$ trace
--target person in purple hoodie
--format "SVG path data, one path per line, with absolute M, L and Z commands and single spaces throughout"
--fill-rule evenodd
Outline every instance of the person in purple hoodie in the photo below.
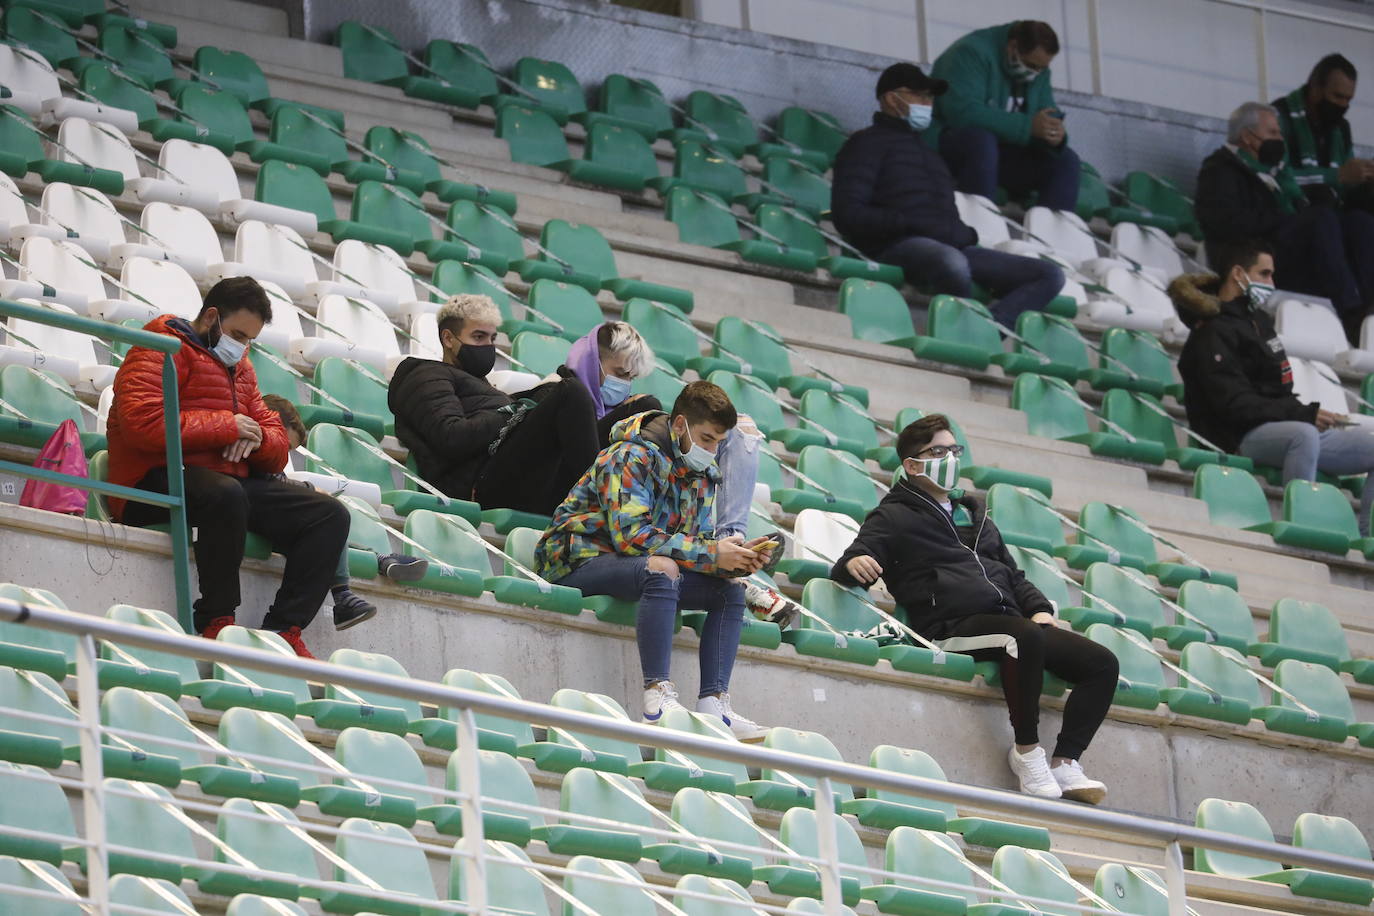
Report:
M 609 444 L 611 429 L 620 421 L 640 413 L 666 409 L 654 395 L 631 393 L 633 382 L 652 371 L 656 361 L 648 342 L 629 324 L 622 321 L 604 321 L 571 345 L 566 365 L 559 368 L 558 376 L 578 378 L 586 387 L 596 408 L 599 440 L 603 448 Z M 715 455 L 722 476 L 715 502 L 716 521 L 715 530 L 719 538 L 735 534 L 747 537 L 749 512 L 753 499 L 763 437 L 749 417 L 740 414 L 738 425 L 730 431 Z M 786 625 L 800 613 L 794 604 L 781 594 L 753 581 L 745 582 L 746 602 L 756 616 Z M 771 556 L 779 559 L 784 551 L 779 547 Z M 773 540 L 783 541 L 781 533 L 773 533 Z

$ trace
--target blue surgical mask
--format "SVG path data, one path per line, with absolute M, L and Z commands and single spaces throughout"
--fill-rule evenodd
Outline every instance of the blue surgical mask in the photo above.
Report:
M 631 392 L 632 382 L 612 375 L 607 375 L 602 382 L 600 388 L 602 403 L 607 406 L 615 406 L 624 402 Z
M 220 330 L 219 339 L 215 345 L 211 348 L 211 352 L 228 368 L 233 368 L 242 358 L 247 350 L 247 345 L 229 336 L 222 331 L 222 327 L 217 316 L 217 324 Z
M 689 447 L 684 453 L 679 443 L 678 447 L 684 461 L 690 469 L 699 473 L 704 471 L 715 463 L 715 454 L 692 442 L 689 428 L 685 433 Z
M 933 106 L 925 105 L 909 104 L 906 117 L 907 122 L 914 130 L 921 131 L 929 127 L 933 116 Z

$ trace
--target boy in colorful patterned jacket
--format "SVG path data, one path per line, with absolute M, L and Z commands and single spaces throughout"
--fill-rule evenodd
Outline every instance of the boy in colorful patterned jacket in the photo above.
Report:
M 643 718 L 646 723 L 660 722 L 665 709 L 682 708 L 669 675 L 675 617 L 679 608 L 707 610 L 699 651 L 701 681 L 697 711 L 721 718 L 741 741 L 761 741 L 767 730 L 731 709 L 728 686 L 743 623 L 744 589 L 738 578 L 755 572 L 768 561 L 771 551 L 766 537 L 745 541 L 739 536 L 714 538 L 714 500 L 720 473 L 715 463 L 715 449 L 737 422 L 736 410 L 721 387 L 699 380 L 686 386 L 668 414 L 650 411 L 623 420 L 611 430 L 611 442 L 560 505 L 535 550 L 535 571 L 549 580 L 594 594 L 638 601 L 636 629 L 644 685 Z

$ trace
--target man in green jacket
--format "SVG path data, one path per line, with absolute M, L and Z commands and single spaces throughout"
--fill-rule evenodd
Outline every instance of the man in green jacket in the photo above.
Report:
M 1354 156 L 1351 127 L 1345 116 L 1355 95 L 1357 72 L 1350 60 L 1337 52 L 1322 58 L 1314 67 L 1304 85 L 1274 101 L 1287 151 L 1289 165 L 1304 193 L 1312 203 L 1322 205 L 1341 205 L 1346 208 L 1374 212 L 1374 161 Z
M 1016 199 L 1039 191 L 1038 204 L 1057 210 L 1073 210 L 1077 201 L 1080 159 L 1067 145 L 1063 112 L 1056 108 L 1049 67 L 1060 46 L 1054 29 L 1043 21 L 1023 20 L 973 31 L 955 42 L 934 61 L 932 77 L 949 82 L 949 90 L 936 100 L 935 119 L 925 139 L 937 147 L 955 176 L 958 190 L 993 198 L 999 183 Z

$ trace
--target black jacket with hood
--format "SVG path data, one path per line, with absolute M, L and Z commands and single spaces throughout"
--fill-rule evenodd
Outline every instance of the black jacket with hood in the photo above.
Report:
M 397 437 L 414 458 L 421 477 L 452 498 L 471 500 L 476 479 L 488 457 L 488 446 L 497 436 L 510 415 L 500 409 L 512 403 L 512 398 L 478 377 L 446 362 L 410 357 L 398 364 L 388 387 L 388 405 L 395 417 Z
M 985 506 L 969 494 L 951 500 L 968 510 L 972 524 L 961 526 L 931 497 L 900 479 L 865 519 L 856 538 L 832 568 L 830 578 L 846 587 L 860 585 L 845 568 L 848 561 L 858 556 L 871 555 L 883 569 L 882 578 L 913 629 L 930 639 L 946 638 L 957 621 L 978 614 L 1003 614 L 1030 617 L 1039 612 L 1054 613 L 1051 603 L 1015 564 L 995 524 L 986 515 Z
M 1209 245 L 1259 238 L 1272 241 L 1281 226 L 1291 215 L 1284 212 L 1276 192 L 1242 162 L 1236 153 L 1226 146 L 1221 146 L 1204 160 L 1197 178 L 1194 208 L 1196 218 Z
M 849 136 L 833 162 L 832 215 L 834 224 L 847 241 L 871 257 L 877 257 L 893 244 L 911 236 L 926 237 L 960 249 L 977 244 L 978 233 L 961 220 L 955 201 L 955 182 L 945 162 L 905 120 L 875 112 L 872 125 Z
M 1181 319 L 1191 330 L 1177 364 L 1185 387 L 1185 405 L 1191 429 L 1229 452 L 1234 452 L 1243 436 L 1258 425 L 1276 421 L 1300 421 L 1314 423 L 1319 404 L 1304 404 L 1293 395 L 1292 370 L 1269 313 L 1253 307 L 1244 296 L 1223 303 L 1218 299 L 1221 278 L 1207 273 L 1177 276 L 1167 289 Z

